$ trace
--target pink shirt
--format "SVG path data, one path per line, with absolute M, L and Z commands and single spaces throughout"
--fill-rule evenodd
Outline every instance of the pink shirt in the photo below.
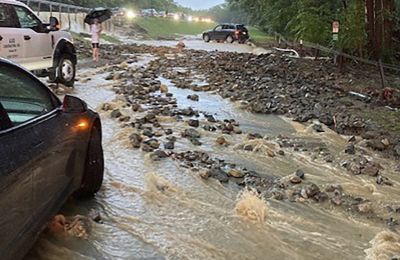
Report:
M 100 34 L 102 30 L 101 24 L 92 24 L 90 30 L 92 37 L 92 43 L 99 43 L 100 39 Z

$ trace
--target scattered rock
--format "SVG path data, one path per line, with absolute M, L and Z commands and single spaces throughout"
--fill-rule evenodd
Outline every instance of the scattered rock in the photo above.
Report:
M 191 95 L 189 95 L 188 94 L 187 99 L 194 101 L 199 101 L 199 96 L 195 94 Z
M 245 144 L 247 145 L 244 145 L 243 149 L 246 151 L 253 151 L 254 149 L 253 145 L 249 144 Z
M 299 169 L 295 172 L 295 176 L 300 177 L 298 178 L 304 179 L 305 178 L 305 174 L 303 170 Z
M 327 185 L 325 189 L 325 191 L 331 193 L 333 192 L 338 193 L 340 194 L 342 191 L 343 190 L 341 186 L 339 185 Z
M 188 123 L 189 126 L 197 128 L 198 126 L 199 128 L 200 122 L 199 124 L 199 120 L 189 119 L 187 123 Z
M 370 176 L 375 177 L 378 175 L 380 170 L 376 165 L 370 163 L 366 165 L 361 171 L 362 174 L 365 174 Z
M 229 145 L 228 141 L 222 136 L 221 136 L 216 139 L 216 143 L 222 146 Z
M 162 159 L 167 158 L 168 156 L 168 155 L 165 151 L 159 150 L 155 150 L 157 151 L 152 152 L 150 156 L 151 159 L 156 161 Z
M 164 85 L 166 84 L 161 84 L 160 87 L 160 92 L 163 93 L 168 93 L 169 91 L 168 86 Z
M 150 145 L 143 143 L 141 147 L 141 148 L 143 152 L 148 152 L 146 153 L 150 152 L 153 152 L 155 149 L 150 146 Z
M 377 184 L 382 185 L 393 186 L 393 182 L 388 179 L 388 178 L 381 175 L 378 175 L 376 181 Z
M 297 176 L 293 176 L 290 178 L 290 182 L 293 184 L 300 184 L 302 181 L 303 180 L 299 177 Z
M 160 147 L 160 143 L 157 139 L 151 138 L 153 139 L 149 139 L 143 142 L 143 143 L 148 145 L 152 148 L 154 149 L 158 149 Z
M 223 171 L 219 168 L 212 168 L 209 172 L 209 174 L 212 178 L 216 179 L 221 182 L 225 183 L 229 181 L 229 176 Z
M 146 136 L 150 138 L 154 136 L 154 134 L 151 129 L 147 129 L 149 128 L 145 129 L 142 131 L 142 135 Z
M 209 170 L 205 171 L 200 172 L 200 174 L 199 174 L 202 179 L 208 179 L 212 176 L 212 172 Z
M 100 224 L 104 223 L 103 222 L 100 212 L 94 209 L 92 209 L 89 213 L 89 218 L 95 222 Z
M 382 144 L 386 147 L 390 146 L 390 142 L 389 139 L 385 138 L 381 140 Z
M 181 41 L 179 41 L 176 46 L 178 49 L 182 49 L 186 47 L 185 43 Z
M 378 140 L 374 139 L 375 140 L 368 140 L 367 142 L 367 146 L 375 150 L 382 151 L 386 149 L 385 145 L 380 141 L 382 140 Z
M 106 111 L 112 110 L 112 105 L 108 103 L 104 103 L 103 105 L 102 103 L 101 110 Z
M 398 156 L 400 156 L 400 143 L 398 144 L 394 147 L 395 154 Z
M 182 132 L 182 137 L 189 138 L 201 138 L 201 134 L 196 130 L 192 128 L 188 128 L 190 129 L 185 129 L 183 133 Z
M 236 178 L 242 178 L 246 175 L 244 173 L 238 170 L 234 169 L 233 169 L 229 171 L 228 174 L 230 176 Z
M 189 138 L 190 142 L 194 145 L 196 146 L 200 146 L 203 144 L 197 139 L 199 138 Z
M 129 139 L 133 147 L 138 149 L 139 147 L 140 149 L 141 143 L 143 140 L 142 136 L 136 133 L 132 133 L 134 134 L 130 135 Z
M 208 122 L 215 123 L 218 121 L 213 117 L 215 116 L 209 115 L 205 115 L 206 118 Z
M 171 141 L 170 141 L 168 143 L 167 141 L 164 145 L 164 148 L 168 150 L 173 150 L 175 147 L 175 143 Z
M 357 137 L 353 136 L 348 140 L 349 143 L 353 143 L 356 142 L 356 138 Z
M 259 139 L 263 139 L 263 136 L 261 134 L 255 133 L 249 133 L 247 136 L 248 139 L 250 140 Z
M 355 145 L 353 143 L 349 143 L 346 148 L 345 151 L 346 154 L 354 155 L 355 153 Z
M 110 115 L 112 119 L 113 118 L 118 118 L 122 116 L 122 114 L 119 109 L 115 109 L 117 110 L 113 110 Z
M 362 213 L 366 214 L 369 213 L 373 213 L 373 208 L 371 203 L 367 202 L 363 203 L 362 203 L 357 206 L 359 207 L 357 207 L 359 212 Z
M 277 154 L 278 152 L 278 155 L 284 156 L 285 154 L 286 153 L 282 150 L 278 150 Z
M 341 197 L 340 196 L 336 196 L 331 199 L 331 203 L 337 206 L 339 206 L 343 204 L 343 201 Z
M 140 105 L 140 104 L 135 103 L 131 105 L 131 107 L 132 111 L 137 112 L 142 110 L 141 106 Z
M 314 197 L 320 190 L 318 186 L 314 184 L 310 184 L 302 188 L 301 193 L 300 193 L 303 198 L 308 199 Z
M 312 127 L 314 131 L 321 133 L 321 132 L 325 132 L 323 129 L 322 125 L 318 124 L 313 124 Z

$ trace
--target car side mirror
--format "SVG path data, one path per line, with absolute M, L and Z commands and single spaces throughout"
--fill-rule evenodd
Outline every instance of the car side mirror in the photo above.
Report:
M 82 113 L 86 112 L 88 108 L 86 103 L 80 99 L 76 97 L 68 95 L 67 94 L 64 98 L 63 104 L 62 107 L 63 112 L 68 113 Z
M 55 17 L 51 16 L 49 19 L 49 28 L 47 28 L 51 31 L 56 31 L 60 29 L 60 25 L 59 20 Z

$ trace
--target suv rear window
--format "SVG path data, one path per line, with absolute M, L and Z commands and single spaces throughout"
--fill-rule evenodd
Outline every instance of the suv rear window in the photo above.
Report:
M 242 24 L 240 25 L 236 25 L 237 29 L 240 30 L 247 30 L 247 28 Z
M 13 10 L 11 6 L 7 4 L 0 4 L 0 27 L 17 28 L 19 27 L 19 24 L 14 14 Z

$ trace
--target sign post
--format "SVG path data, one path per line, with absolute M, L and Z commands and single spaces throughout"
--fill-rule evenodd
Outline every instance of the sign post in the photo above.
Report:
M 340 25 L 339 21 L 334 21 L 332 24 L 332 34 L 333 32 L 332 38 L 334 47 L 335 47 L 336 43 L 339 39 L 339 33 Z M 335 66 L 337 63 L 337 55 L 335 54 L 334 61 Z

